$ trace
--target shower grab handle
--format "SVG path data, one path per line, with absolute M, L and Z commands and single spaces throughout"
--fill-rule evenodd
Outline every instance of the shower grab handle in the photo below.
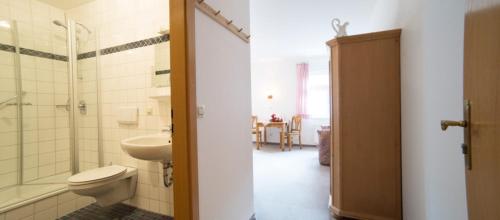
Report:
M 18 98 L 18 95 L 15 95 L 15 96 L 8 98 L 3 101 L 0 102 L 0 106 L 8 105 L 10 104 L 6 104 L 9 102 Z M 23 96 L 27 93 L 24 91 L 23 91 L 21 92 L 21 96 Z M 31 106 L 31 103 L 30 104 Z
M 1 102 L 0 101 L 0 106 L 4 105 L 9 102 L 13 100 L 17 99 L 18 96 L 16 94 L 15 96 L 8 98 L 5 100 Z
M 29 106 L 34 105 L 32 103 L 28 102 L 24 103 L 21 104 L 23 105 Z M 16 106 L 19 104 L 15 103 L 9 103 L 5 105 L 9 106 Z
M 70 110 L 70 99 L 67 99 L 67 100 L 66 104 L 62 105 L 55 105 L 56 108 L 65 108 L 65 110 L 69 112 Z

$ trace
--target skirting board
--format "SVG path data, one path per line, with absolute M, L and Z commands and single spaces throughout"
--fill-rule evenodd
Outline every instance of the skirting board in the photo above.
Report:
M 329 198 L 328 207 L 330 212 L 330 216 L 333 217 L 335 217 L 333 205 L 332 198 L 331 194 L 330 193 Z
M 280 145 L 279 141 L 278 143 L 274 142 L 267 142 L 266 145 L 276 145 L 276 146 Z M 317 147 L 317 145 L 304 144 L 301 146 L 306 147 Z M 300 146 L 297 144 L 292 145 L 295 147 Z M 251 142 L 254 144 L 256 144 L 256 142 L 254 141 Z M 288 145 L 285 143 L 284 145 L 287 147 Z M 263 142 L 262 144 L 264 144 Z
M 329 208 L 332 219 L 346 219 L 344 218 L 351 219 L 364 219 L 381 220 L 385 220 L 388 218 L 383 218 L 376 216 L 364 215 L 360 215 L 356 213 L 348 212 L 341 211 L 333 206 L 332 200 L 332 196 L 330 194 L 329 199 Z

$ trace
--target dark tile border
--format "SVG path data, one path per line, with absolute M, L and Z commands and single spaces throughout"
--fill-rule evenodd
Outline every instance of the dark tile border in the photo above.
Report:
M 168 34 L 146 39 L 116 46 L 102 49 L 100 51 L 100 55 L 106 55 L 110 54 L 138 48 L 157 44 L 169 41 L 170 36 Z M 24 48 L 20 48 L 20 54 L 38 57 L 68 62 L 68 56 L 60 55 L 55 54 L 36 50 Z M 78 60 L 96 57 L 96 51 L 92 51 L 76 55 Z M 11 45 L 3 44 L 0 43 L 0 50 L 10 52 L 16 52 L 16 47 Z M 170 70 L 164 70 L 159 74 L 166 74 L 170 73 Z M 162 72 L 167 71 L 169 72 Z
M 1 44 L 0 42 L 0 50 L 10 52 L 16 52 L 16 48 L 13 46 L 5 44 Z
M 62 61 L 68 62 L 68 58 L 67 56 L 59 55 L 51 53 L 40 51 L 29 49 L 23 48 L 19 48 L 19 50 L 20 54 L 50 59 Z M 0 50 L 15 53 L 16 51 L 16 47 L 11 45 L 3 44 L 0 43 Z
M 172 220 L 175 218 L 151 212 L 134 207 L 121 203 L 116 204 L 108 207 L 101 207 L 94 203 L 83 208 L 75 211 L 64 216 L 59 218 L 59 220 L 73 220 L 77 219 L 81 220 L 85 219 L 92 220 L 113 220 L 117 219 L 128 220 Z
M 68 57 L 66 56 L 49 53 L 35 50 L 23 48 L 20 48 L 20 54 L 38 57 L 56 60 L 68 62 Z
M 167 34 L 168 35 L 164 35 L 133 42 L 120 45 L 103 49 L 99 50 L 101 55 L 105 55 L 119 52 L 137 48 L 144 47 L 169 41 L 169 35 Z
M 85 59 L 90 58 L 96 57 L 96 51 L 90 51 L 92 52 L 88 52 L 80 54 L 77 55 L 77 60 Z
M 159 70 L 155 72 L 155 75 L 157 75 L 170 74 L 171 70 L 170 69 L 168 70 Z

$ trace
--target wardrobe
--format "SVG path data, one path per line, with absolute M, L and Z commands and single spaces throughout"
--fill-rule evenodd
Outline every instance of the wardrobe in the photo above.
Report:
M 332 136 L 332 152 L 331 194 L 332 198 L 331 211 L 335 216 L 374 220 L 379 219 L 402 219 L 401 168 L 401 106 L 400 83 L 400 41 L 401 29 L 341 37 L 328 41 L 327 45 L 331 48 L 331 96 L 332 108 L 331 112 Z

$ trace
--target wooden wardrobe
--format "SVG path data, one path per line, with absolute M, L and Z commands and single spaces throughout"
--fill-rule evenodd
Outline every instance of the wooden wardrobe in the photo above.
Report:
M 401 172 L 401 118 L 400 73 L 400 40 L 401 30 L 386 31 L 338 38 L 327 42 L 331 49 L 331 101 L 332 105 L 331 122 L 333 127 L 332 138 L 332 200 L 332 211 L 335 216 L 374 220 L 379 219 L 402 219 Z

